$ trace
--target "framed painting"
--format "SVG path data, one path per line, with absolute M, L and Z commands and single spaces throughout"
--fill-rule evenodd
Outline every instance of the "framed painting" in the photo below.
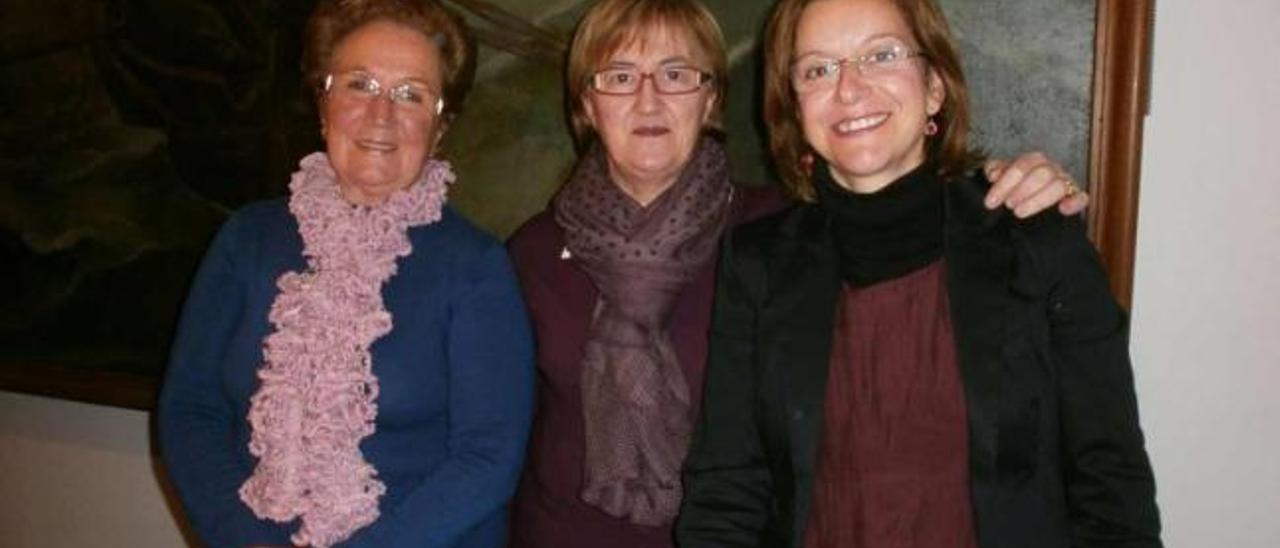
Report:
M 0 23 L 0 289 L 0 388 L 139 409 L 152 408 L 185 290 L 212 234 L 230 212 L 249 201 L 282 196 L 298 160 L 321 146 L 311 94 L 300 85 L 301 28 L 315 0 L 52 0 L 18 3 Z M 1151 0 L 939 0 L 958 36 L 975 99 L 977 140 L 996 156 L 1041 149 L 1066 166 L 1092 192 L 1089 231 L 1107 263 L 1117 295 L 1128 305 L 1146 82 Z M 466 106 L 441 147 L 460 175 L 449 196 L 455 207 L 500 238 L 546 205 L 574 162 L 563 109 L 561 66 L 569 35 L 589 0 L 443 0 L 467 18 L 480 44 L 476 80 Z M 772 179 L 758 119 L 759 37 L 770 0 L 705 0 L 724 28 L 731 64 L 726 137 L 736 178 L 746 183 L 765 184 Z

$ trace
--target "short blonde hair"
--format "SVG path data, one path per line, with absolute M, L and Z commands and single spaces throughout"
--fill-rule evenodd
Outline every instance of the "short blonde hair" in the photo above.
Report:
M 577 27 L 568 54 L 566 97 L 574 139 L 581 150 L 594 140 L 595 134 L 581 101 L 589 90 L 591 78 L 613 54 L 643 38 L 651 30 L 661 28 L 691 38 L 695 56 L 701 56 L 712 76 L 711 84 L 716 93 L 707 129 L 722 131 L 723 107 L 727 90 L 728 66 L 725 42 L 720 28 L 712 14 L 698 0 L 600 0 L 584 14 Z
M 946 18 L 932 0 L 889 0 L 899 10 L 919 47 L 923 58 L 942 81 L 946 94 L 943 105 L 934 118 L 939 128 L 937 135 L 929 138 L 926 145 L 929 158 L 938 164 L 940 174 L 946 177 L 962 176 L 981 162 L 982 154 L 969 146 L 968 139 L 971 119 L 968 90 L 961 65 Z M 811 201 L 816 198 L 804 157 L 813 152 L 805 139 L 801 125 L 799 105 L 791 84 L 791 65 L 797 25 L 805 8 L 817 0 L 781 0 L 773 11 L 766 29 L 764 95 L 764 119 L 769 135 L 769 144 L 775 164 L 786 188 L 797 199 Z
M 348 35 L 367 24 L 377 21 L 388 21 L 417 31 L 439 47 L 443 66 L 443 86 L 444 114 L 450 119 L 459 112 L 473 81 L 475 68 L 474 43 L 466 25 L 457 15 L 434 0 L 322 0 L 312 13 L 306 25 L 303 58 L 304 83 L 319 95 L 335 48 Z

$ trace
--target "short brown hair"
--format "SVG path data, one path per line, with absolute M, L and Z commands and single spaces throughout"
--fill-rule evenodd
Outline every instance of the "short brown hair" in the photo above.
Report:
M 443 83 L 444 112 L 450 119 L 459 112 L 472 83 L 475 69 L 474 44 L 468 28 L 457 15 L 434 0 L 322 0 L 312 13 L 307 23 L 304 41 L 303 64 L 304 84 L 320 93 L 335 47 L 349 34 L 369 23 L 377 21 L 388 21 L 418 31 L 438 46 L 444 66 Z
M 942 80 L 946 93 L 944 102 L 935 119 L 940 131 L 927 144 L 929 158 L 938 164 L 940 174 L 948 178 L 964 175 L 981 161 L 981 153 L 969 148 L 970 110 L 968 91 L 960 61 L 945 17 L 932 0 L 889 0 L 895 5 L 904 18 L 928 65 Z M 781 0 L 773 12 L 767 25 L 764 94 L 764 118 L 769 134 L 769 145 L 777 168 L 788 191 L 799 200 L 811 201 L 816 198 L 809 174 L 804 166 L 804 156 L 813 152 L 805 140 L 799 117 L 798 101 L 792 88 L 790 76 L 796 28 L 805 8 L 817 0 Z
M 686 34 L 695 47 L 695 54 L 705 55 L 712 77 L 711 83 L 716 94 L 708 124 L 712 130 L 721 131 L 728 76 L 728 66 L 725 42 L 720 28 L 712 14 L 698 0 L 603 0 L 593 5 L 584 15 L 577 26 L 569 51 L 566 81 L 568 107 L 573 134 L 579 148 L 585 148 L 596 136 L 582 105 L 582 98 L 589 89 L 591 77 L 612 54 L 642 38 L 648 30 L 659 28 Z

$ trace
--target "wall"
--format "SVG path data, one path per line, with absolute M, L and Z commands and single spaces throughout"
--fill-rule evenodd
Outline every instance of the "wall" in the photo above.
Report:
M 1273 53 L 1280 50 L 1280 37 L 1269 26 L 1280 19 L 1280 5 L 1272 0 L 1234 0 L 1227 9 L 1222 3 L 1187 0 L 1161 0 L 1157 15 L 1152 113 L 1146 127 L 1134 304 L 1133 344 L 1143 416 L 1159 484 L 1168 547 L 1271 548 L 1280 544 L 1280 464 L 1280 429 L 1271 422 L 1280 412 L 1280 203 L 1280 154 L 1273 149 L 1280 123 L 1280 80 Z M 180 546 L 181 538 L 161 494 L 149 448 L 146 414 L 0 392 L 0 548 L 51 548 L 79 546 L 157 548 Z
M 168 548 L 183 546 L 183 540 L 163 496 L 150 449 L 148 413 L 0 392 L 0 548 L 69 548 L 73 547 Z
M 996 157 L 1009 157 L 1030 150 L 1041 150 L 1057 160 L 1080 181 L 1087 175 L 1091 94 L 1095 0 L 936 0 L 946 13 L 959 46 L 969 87 L 974 119 L 973 138 L 977 144 Z
M 1136 358 L 1140 401 L 1155 469 L 1169 547 L 1273 548 L 1280 545 L 1280 429 L 1274 422 L 1280 415 L 1280 197 L 1280 156 L 1275 145 L 1280 127 L 1280 72 L 1276 71 L 1280 40 L 1273 23 L 1280 20 L 1280 4 L 1274 0 L 1207 2 L 1200 0 L 1164 0 L 1157 2 L 1153 102 L 1146 126 L 1136 265 L 1132 348 Z

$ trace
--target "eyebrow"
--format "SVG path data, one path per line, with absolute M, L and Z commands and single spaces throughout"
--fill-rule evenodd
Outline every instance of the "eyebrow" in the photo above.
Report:
M 696 65 L 692 60 L 685 56 L 680 55 L 666 58 L 658 62 L 658 66 L 682 65 L 693 66 Z M 605 66 L 608 67 L 637 67 L 638 63 L 627 61 L 612 61 Z
M 882 40 L 891 39 L 901 42 L 905 45 L 909 45 L 910 41 L 895 33 L 888 32 L 884 32 L 871 35 L 865 39 L 859 45 L 859 49 L 865 46 Z M 791 58 L 797 59 L 813 55 L 828 57 L 832 56 L 832 54 L 818 50 L 809 50 L 802 53 L 793 54 Z
M 416 76 L 411 75 L 389 83 L 399 84 L 408 83 L 416 83 L 428 88 L 434 88 L 435 84 L 424 77 Z M 349 69 L 333 71 L 333 74 L 362 73 L 373 77 L 381 81 L 382 77 L 361 65 Z

